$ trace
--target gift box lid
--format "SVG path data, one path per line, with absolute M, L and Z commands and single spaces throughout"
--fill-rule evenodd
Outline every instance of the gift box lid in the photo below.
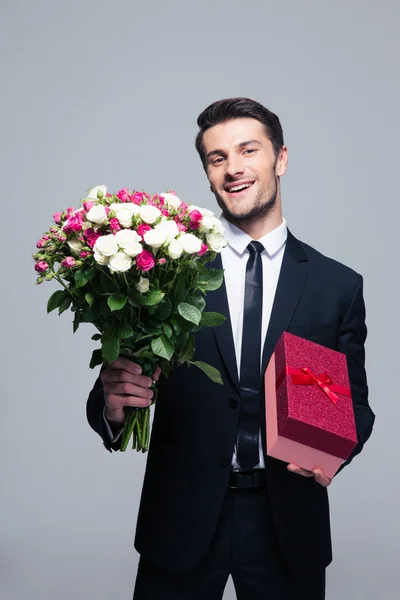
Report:
M 284 331 L 275 348 L 276 383 L 277 389 L 277 418 L 279 435 L 345 459 L 350 455 L 357 442 L 357 438 L 346 355 L 290 333 Z

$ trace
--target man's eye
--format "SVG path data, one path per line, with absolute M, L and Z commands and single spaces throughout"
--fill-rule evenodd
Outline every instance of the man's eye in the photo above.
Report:
M 224 160 L 222 159 L 224 158 L 220 157 L 213 160 L 213 165 L 219 164 Z
M 243 152 L 246 154 L 247 152 L 247 154 L 251 154 L 255 153 L 256 150 L 254 149 L 247 149 Z

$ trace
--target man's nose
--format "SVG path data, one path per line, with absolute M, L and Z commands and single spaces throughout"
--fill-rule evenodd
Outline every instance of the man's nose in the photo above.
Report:
M 226 164 L 226 174 L 232 178 L 236 178 L 244 172 L 244 166 L 243 161 L 240 156 L 233 156 L 228 157 Z

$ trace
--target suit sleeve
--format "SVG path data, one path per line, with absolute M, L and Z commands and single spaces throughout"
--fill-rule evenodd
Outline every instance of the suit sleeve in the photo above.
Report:
M 120 438 L 114 441 L 110 435 L 110 432 L 105 420 L 104 415 L 105 402 L 103 385 L 100 377 L 98 377 L 89 395 L 86 408 L 87 418 L 90 425 L 102 438 L 105 448 L 111 452 L 116 451 L 120 449 Z
M 375 416 L 368 402 L 368 388 L 365 367 L 365 342 L 367 335 L 367 329 L 365 321 L 366 314 L 363 293 L 363 276 L 358 275 L 355 289 L 350 304 L 339 329 L 337 345 L 337 350 L 346 354 L 353 402 L 358 443 L 348 460 L 341 466 L 338 472 L 351 462 L 355 456 L 359 454 L 372 432 Z

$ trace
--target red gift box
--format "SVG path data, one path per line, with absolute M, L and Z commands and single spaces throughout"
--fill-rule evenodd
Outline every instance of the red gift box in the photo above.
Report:
M 350 455 L 357 443 L 357 438 L 346 356 L 342 353 L 330 349 L 292 334 L 284 332 L 278 342 L 265 373 L 267 448 L 268 455 L 308 470 L 319 468 L 331 479 L 342 464 Z

